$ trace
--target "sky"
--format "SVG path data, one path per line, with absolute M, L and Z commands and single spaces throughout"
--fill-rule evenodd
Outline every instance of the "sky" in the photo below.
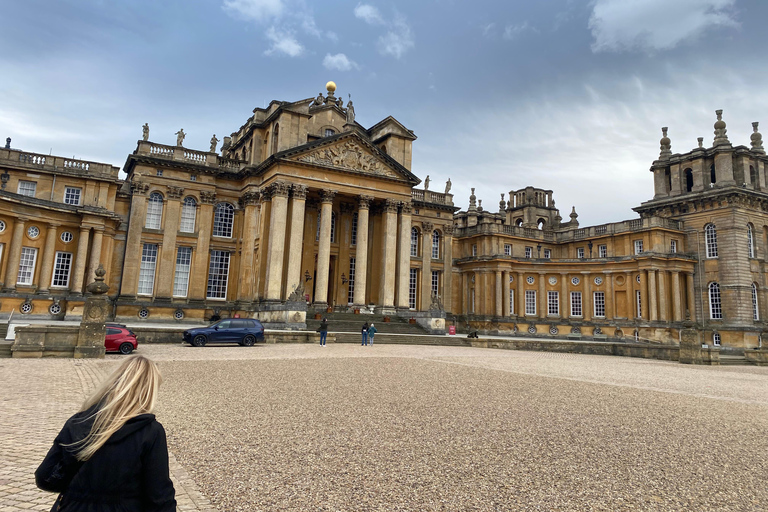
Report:
M 653 197 L 652 162 L 658 157 L 662 126 L 668 126 L 673 152 L 682 154 L 697 146 L 697 136 L 712 147 L 715 110 L 723 108 L 731 143 L 748 146 L 753 121 L 762 121 L 768 134 L 767 2 L 763 0 L 489 0 L 350 1 L 266 0 L 168 0 L 162 1 L 28 0 L 5 3 L 0 14 L 0 141 L 12 136 L 12 148 L 103 162 L 122 167 L 148 122 L 153 143 L 175 144 L 175 131 L 186 131 L 185 147 L 207 150 L 212 133 L 220 139 L 241 127 L 255 107 L 266 107 L 271 100 L 295 101 L 316 96 L 330 79 L 337 83 L 337 96 L 354 99 L 357 122 L 368 128 L 390 114 L 415 133 L 412 171 L 422 179 L 430 175 L 430 189 L 441 191 L 450 177 L 456 205 L 466 210 L 471 186 L 486 210 L 498 211 L 500 194 L 530 186 L 551 190 L 565 220 L 574 205 L 582 227 L 637 217 L 631 208 Z

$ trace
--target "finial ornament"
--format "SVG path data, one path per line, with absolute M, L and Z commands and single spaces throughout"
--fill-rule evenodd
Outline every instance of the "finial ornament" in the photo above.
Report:
M 751 141 L 752 151 L 761 154 L 765 154 L 762 142 L 762 136 L 758 130 L 759 122 L 752 122 L 753 132 L 750 137 Z
M 660 140 L 660 160 L 667 160 L 672 156 L 671 147 L 671 141 L 667 135 L 668 131 L 668 127 L 663 127 L 661 128 L 663 136 Z
M 703 148 L 703 142 L 704 138 L 703 137 L 699 137 L 697 138 L 698 144 L 698 148 L 704 149 Z
M 722 119 L 722 115 L 723 109 L 718 109 L 720 110 L 716 110 L 717 120 L 714 125 L 714 131 L 715 137 L 713 146 L 724 145 L 731 145 L 727 137 L 726 123 Z
M 477 210 L 476 203 L 475 188 L 471 188 L 471 194 L 469 200 L 469 210 Z
M 501 199 L 499 203 L 499 206 L 500 212 L 504 212 L 506 208 L 506 203 L 504 199 L 504 193 L 501 193 Z
M 572 206 L 572 211 L 570 214 L 570 218 L 573 220 L 575 220 L 578 216 L 577 212 L 576 214 L 575 206 Z

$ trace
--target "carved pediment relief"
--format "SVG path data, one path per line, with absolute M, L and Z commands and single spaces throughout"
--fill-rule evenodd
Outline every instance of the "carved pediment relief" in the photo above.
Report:
M 374 175 L 396 178 L 400 176 L 364 147 L 352 140 L 349 140 L 341 143 L 316 149 L 298 156 L 296 160 L 307 163 L 353 170 Z

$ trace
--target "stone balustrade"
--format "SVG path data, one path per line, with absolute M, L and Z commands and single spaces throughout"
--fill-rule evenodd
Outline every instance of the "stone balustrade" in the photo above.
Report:
M 221 169 L 222 171 L 237 172 L 248 164 L 245 162 L 221 157 L 217 153 L 194 150 L 178 146 L 174 146 L 159 144 L 147 141 L 139 141 L 137 149 L 134 154 L 139 155 L 147 155 L 153 157 L 187 162 L 192 164 Z
M 106 175 L 117 179 L 119 168 L 108 164 L 41 154 L 25 152 L 14 149 L 8 149 L 4 148 L 0 150 L 0 165 L 19 166 L 37 170 L 79 172 L 86 173 L 89 175 Z
M 412 189 L 412 199 L 415 201 L 436 204 L 453 206 L 453 195 L 426 190 Z

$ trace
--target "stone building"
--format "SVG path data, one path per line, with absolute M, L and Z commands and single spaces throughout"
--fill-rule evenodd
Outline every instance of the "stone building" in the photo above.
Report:
M 766 158 L 756 123 L 751 148 L 730 146 L 722 120 L 717 120 L 714 146 L 672 155 L 665 128 L 660 157 L 653 164 L 655 197 L 637 208 L 639 219 L 581 228 L 574 208 L 564 223 L 551 191 L 530 187 L 503 193 L 496 212 L 484 209 L 472 190 L 468 210 L 457 212 L 448 183 L 444 192 L 432 191 L 410 170 L 414 133 L 390 116 L 367 129 L 355 121 L 354 106 L 335 97 L 335 84 L 328 83 L 328 94 L 295 102 L 274 101 L 266 108 L 257 108 L 239 129 L 225 138 L 219 153 L 215 135 L 207 152 L 185 148 L 183 129 L 178 132 L 175 146 L 151 142 L 148 129 L 124 164 L 125 180 L 112 165 L 28 153 L 9 146 L 0 151 L 0 275 L 3 279 L 0 310 L 41 318 L 77 318 L 82 312 L 84 288 L 100 262 L 106 268 L 114 319 L 129 320 L 199 322 L 216 314 L 254 316 L 273 327 L 302 328 L 307 311 L 370 309 L 388 314 L 435 316 L 441 307 L 460 328 L 541 336 L 635 337 L 676 343 L 682 325 L 691 322 L 723 344 L 739 347 L 757 345 L 766 301 L 763 268 L 768 249 Z

